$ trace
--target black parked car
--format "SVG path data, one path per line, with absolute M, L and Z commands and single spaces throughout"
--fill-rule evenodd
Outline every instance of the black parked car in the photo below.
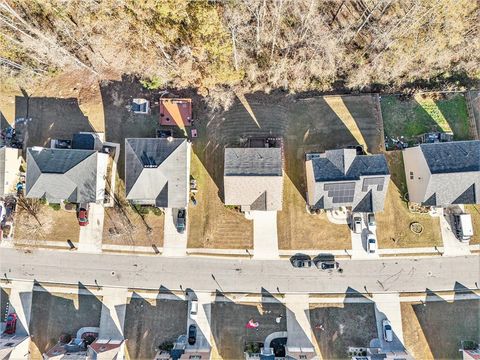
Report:
M 315 264 L 318 269 L 325 270 L 329 270 L 338 269 L 339 267 L 339 263 L 333 260 L 328 260 L 330 261 L 319 261 Z
M 188 341 L 189 345 L 194 345 L 196 341 L 196 334 L 197 332 L 196 325 L 191 325 L 189 326 L 188 337 Z
M 181 234 L 183 234 L 185 230 L 186 224 L 186 210 L 184 209 L 180 209 L 179 211 L 178 209 L 177 222 L 176 227 L 178 232 Z
M 292 265 L 297 268 L 307 268 L 311 267 L 312 263 L 313 262 L 309 259 L 295 259 L 292 261 Z

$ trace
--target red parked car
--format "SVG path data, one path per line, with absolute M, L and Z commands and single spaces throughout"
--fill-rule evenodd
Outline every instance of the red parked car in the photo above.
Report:
M 6 327 L 4 331 L 5 334 L 9 334 L 11 335 L 15 334 L 16 330 L 17 315 L 14 313 L 12 313 L 8 315 L 6 321 Z
M 78 212 L 78 221 L 80 226 L 85 226 L 89 224 L 88 215 L 88 209 L 81 207 Z

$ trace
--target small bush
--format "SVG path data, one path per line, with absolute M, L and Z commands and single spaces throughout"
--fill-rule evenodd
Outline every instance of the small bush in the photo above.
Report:
M 134 205 L 135 210 L 140 214 L 142 215 L 146 215 L 150 212 L 150 208 L 152 207 L 139 205 Z
M 60 204 L 49 204 L 49 205 L 53 210 L 57 211 L 61 209 L 61 208 Z
M 154 215 L 159 216 L 163 215 L 163 210 L 160 210 L 162 209 L 156 207 L 152 207 L 151 210 L 151 211 Z
M 151 90 L 156 90 L 160 88 L 163 84 L 163 82 L 159 77 L 155 76 L 153 78 L 140 80 L 140 82 L 146 89 Z
M 159 346 L 159 350 L 167 351 L 171 351 L 173 348 L 174 344 L 172 342 L 168 342 L 168 341 L 163 343 Z

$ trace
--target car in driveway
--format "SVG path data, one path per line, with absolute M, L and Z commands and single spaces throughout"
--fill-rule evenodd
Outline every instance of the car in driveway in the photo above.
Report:
M 188 335 L 188 341 L 189 345 L 194 345 L 196 342 L 196 338 L 197 330 L 196 325 L 193 325 L 193 324 L 189 326 Z
M 354 232 L 358 234 L 362 232 L 362 219 L 361 215 L 357 214 L 356 213 L 353 217 L 352 224 L 352 228 Z
M 367 236 L 367 252 L 371 254 L 372 254 L 376 253 L 377 249 L 377 242 L 375 234 L 369 233 Z
M 11 335 L 15 334 L 16 330 L 17 316 L 15 313 L 10 313 L 7 317 L 6 322 L 6 326 L 4 332 L 6 334 Z
M 368 213 L 367 218 L 367 222 L 368 228 L 370 232 L 375 233 L 376 231 L 376 223 L 375 214 L 373 213 Z
M 198 307 L 198 301 L 196 300 L 191 300 L 190 313 L 190 319 L 195 320 L 197 319 Z
M 78 211 L 77 216 L 79 226 L 86 226 L 89 224 L 88 215 L 89 209 L 88 204 L 81 204 Z
M 309 259 L 295 259 L 292 261 L 292 265 L 297 268 L 310 268 L 312 265 L 312 261 Z
M 393 340 L 393 329 L 392 329 L 390 321 L 388 319 L 384 319 L 382 322 L 383 334 L 384 340 L 388 342 L 392 342 Z
M 331 270 L 338 269 L 339 267 L 339 263 L 333 260 L 329 260 L 323 261 L 320 260 L 315 263 L 315 265 L 318 269 L 325 270 Z
M 176 225 L 177 231 L 181 234 L 183 234 L 185 230 L 186 224 L 186 210 L 184 209 L 179 209 L 177 215 L 177 220 Z

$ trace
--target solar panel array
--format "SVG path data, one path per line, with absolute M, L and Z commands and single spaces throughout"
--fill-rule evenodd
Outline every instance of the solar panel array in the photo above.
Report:
M 348 203 L 353 202 L 355 191 L 355 182 L 347 182 L 349 183 L 344 183 L 324 184 L 324 190 L 328 192 L 328 196 L 333 198 L 332 201 L 334 203 Z
M 373 177 L 369 178 L 365 178 L 363 181 L 362 191 L 364 192 L 368 191 L 369 187 L 372 186 L 377 186 L 376 190 L 379 191 L 383 191 L 384 181 L 384 177 Z

